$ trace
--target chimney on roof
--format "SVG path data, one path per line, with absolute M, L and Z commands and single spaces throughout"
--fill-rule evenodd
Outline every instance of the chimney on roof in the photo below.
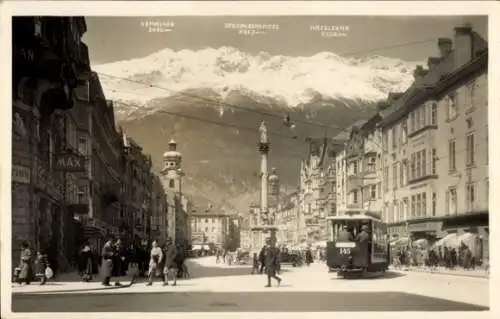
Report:
M 428 69 L 431 70 L 437 66 L 441 61 L 441 58 L 437 57 L 429 57 L 427 61 Z
M 465 24 L 454 28 L 455 33 L 454 38 L 455 48 L 454 52 L 455 56 L 454 60 L 455 64 L 455 69 L 471 61 L 474 57 L 474 33 L 470 24 L 467 23 Z
M 438 41 L 438 47 L 440 52 L 440 56 L 443 58 L 447 56 L 451 52 L 452 48 L 452 40 L 449 38 L 439 38 Z
M 428 73 L 428 70 L 425 70 L 422 65 L 417 65 L 413 73 L 414 78 L 417 79 L 424 76 Z
M 462 25 L 460 25 L 454 28 L 455 34 L 456 35 L 470 35 L 472 32 L 472 27 L 470 23 L 467 22 Z

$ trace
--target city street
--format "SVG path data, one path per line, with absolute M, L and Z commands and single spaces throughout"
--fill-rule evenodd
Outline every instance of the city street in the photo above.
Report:
M 347 280 L 336 278 L 334 274 L 328 274 L 323 264 L 314 264 L 310 267 L 296 268 L 286 268 L 282 274 L 283 282 L 280 287 L 264 288 L 266 278 L 259 275 L 248 275 L 249 268 L 236 266 L 229 269 L 227 265 L 218 266 L 209 257 L 190 261 L 192 280 L 180 281 L 177 287 L 162 287 L 160 283 L 148 288 L 142 283 L 126 288 L 86 291 L 78 290 L 61 292 L 47 291 L 46 287 L 37 287 L 28 292 L 22 292 L 18 289 L 13 289 L 13 312 L 20 312 L 148 312 L 205 312 L 230 311 L 237 312 L 260 311 L 302 311 L 306 312 L 315 311 L 470 311 L 487 310 L 489 306 L 488 287 L 488 280 L 484 278 L 464 277 L 437 274 L 432 276 L 422 273 L 387 273 L 385 277 L 373 279 Z

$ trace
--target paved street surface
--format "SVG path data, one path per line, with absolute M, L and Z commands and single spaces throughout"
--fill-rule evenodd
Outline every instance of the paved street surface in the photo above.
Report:
M 130 287 L 100 289 L 99 284 L 69 283 L 75 285 L 72 291 L 63 283 L 52 286 L 17 287 L 13 289 L 13 312 L 113 312 L 117 311 L 136 312 L 190 312 L 231 311 L 235 312 L 262 311 L 411 311 L 449 311 L 486 310 L 489 306 L 488 280 L 484 278 L 450 276 L 442 274 L 431 276 L 425 273 L 411 272 L 401 273 L 391 272 L 380 278 L 349 280 L 337 278 L 334 274 L 328 273 L 325 264 L 314 264 L 309 267 L 295 268 L 290 267 L 282 274 L 283 282 L 280 287 L 264 288 L 266 277 L 259 275 L 249 275 L 249 269 L 244 267 L 229 268 L 223 265 L 218 266 L 208 259 L 196 259 L 189 262 L 192 279 L 179 281 L 177 287 L 162 287 L 159 283 L 147 288 L 143 282 Z M 94 285 L 95 289 L 87 289 L 87 285 Z

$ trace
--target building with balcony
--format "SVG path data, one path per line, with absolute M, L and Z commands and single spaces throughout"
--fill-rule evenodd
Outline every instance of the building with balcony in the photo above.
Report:
M 123 239 L 127 239 L 128 229 L 123 222 L 123 211 L 125 196 L 124 184 L 126 180 L 124 173 L 123 153 L 124 149 L 122 134 L 115 125 L 113 102 L 106 100 L 99 78 L 96 73 L 92 73 L 91 77 L 85 84 L 78 88 L 77 95 L 79 106 L 75 111 L 76 122 L 78 127 L 77 142 L 78 153 L 84 157 L 85 165 L 85 170 L 78 173 L 78 178 L 76 194 L 76 200 L 70 207 L 75 218 L 78 231 L 74 232 L 79 246 L 86 240 L 99 252 L 104 244 L 107 235 L 119 236 Z
M 76 129 L 74 116 L 67 111 L 76 107 L 73 97 L 74 90 L 90 75 L 90 67 L 88 49 L 81 39 L 86 30 L 84 17 L 13 17 L 12 22 L 13 47 L 12 64 L 13 68 L 12 83 L 12 193 L 12 260 L 19 260 L 21 242 L 28 242 L 33 249 L 45 249 L 49 256 L 49 260 L 55 271 L 63 271 L 68 268 L 75 250 L 74 243 L 71 237 L 73 226 L 68 206 L 76 201 L 76 181 L 75 172 L 83 170 L 81 158 L 77 152 Z
M 308 158 L 301 162 L 299 185 L 299 194 L 298 192 L 300 210 L 308 232 L 306 240 L 310 243 L 327 240 L 328 234 L 326 216 L 336 215 L 336 173 L 335 156 L 338 146 L 328 139 L 325 138 L 321 139 L 309 139 L 309 151 Z
M 142 148 L 135 140 L 123 133 L 122 137 L 124 145 L 124 178 L 127 180 L 124 186 L 126 194 L 122 211 L 121 216 L 132 231 L 133 236 L 135 241 L 151 239 L 152 203 L 152 199 L 153 181 L 151 172 L 152 168 L 152 161 L 150 156 L 145 154 Z
M 382 119 L 379 125 L 383 135 L 384 165 L 384 219 L 391 224 L 390 230 L 394 237 L 408 236 L 414 239 L 424 238 L 432 242 L 456 232 L 457 239 L 464 234 L 477 236 L 483 258 L 488 254 L 488 199 L 489 189 L 488 166 L 488 133 L 487 68 L 488 54 L 486 41 L 468 26 L 455 27 L 454 39 L 440 38 L 438 42 L 440 56 L 428 58 L 428 70 L 418 67 L 415 71 L 415 82 L 402 96 L 391 103 L 390 107 L 380 112 Z

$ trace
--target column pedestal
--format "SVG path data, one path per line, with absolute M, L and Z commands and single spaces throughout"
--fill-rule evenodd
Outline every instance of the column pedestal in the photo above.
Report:
M 255 226 L 251 228 L 252 239 L 251 246 L 251 251 L 260 251 L 265 244 L 267 243 L 267 239 L 271 239 L 275 241 L 277 240 L 276 235 L 278 229 L 276 226 L 268 225 L 258 225 L 260 226 Z

